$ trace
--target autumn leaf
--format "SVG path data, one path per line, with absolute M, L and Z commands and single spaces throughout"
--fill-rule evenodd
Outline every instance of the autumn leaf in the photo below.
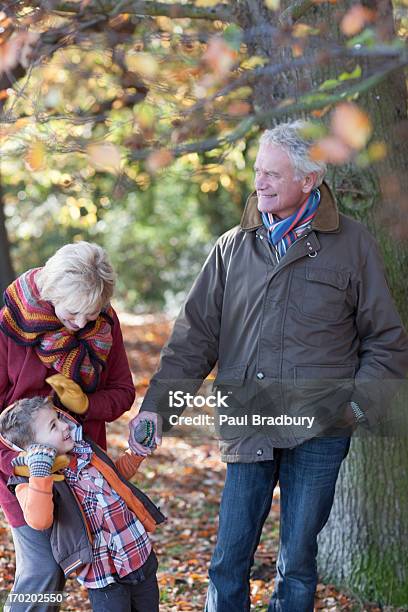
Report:
M 292 53 L 294 58 L 297 58 L 302 57 L 303 53 L 303 47 L 299 44 L 293 44 L 292 47 Z
M 149 155 L 146 161 L 146 165 L 150 172 L 155 172 L 160 169 L 170 164 L 173 158 L 172 153 L 167 149 L 160 149 L 155 151 Z
M 265 6 L 270 10 L 275 11 L 279 10 L 280 6 L 280 0 L 264 0 L 265 2 Z
M 316 34 L 320 31 L 304 23 L 298 23 L 293 26 L 292 31 L 293 36 L 297 38 L 305 38 L 312 34 Z
M 98 143 L 93 143 L 88 145 L 86 149 L 90 162 L 97 170 L 102 171 L 119 172 L 121 167 L 121 155 L 117 146 L 109 142 L 102 142 Z
M 22 31 L 23 32 L 13 33 L 7 41 L 0 45 L 0 75 L 1 73 L 13 70 L 19 63 L 25 68 L 27 68 L 30 62 L 33 49 L 39 37 L 39 33 Z
M 333 135 L 341 139 L 348 146 L 358 150 L 363 148 L 366 144 L 372 133 L 372 125 L 370 119 L 367 114 L 360 109 L 355 103 L 342 103 L 336 107 L 333 113 L 331 121 L 331 131 Z
M 219 2 L 219 0 L 196 0 L 195 4 L 196 6 L 207 7 L 211 7 L 216 6 Z
M 226 41 L 218 36 L 214 36 L 210 40 L 206 51 L 203 57 L 204 62 L 219 76 L 226 76 L 232 67 L 237 58 L 237 52 L 232 49 L 227 43 Z
M 251 108 L 250 104 L 244 101 L 238 101 L 238 100 L 233 102 L 228 106 L 227 111 L 229 115 L 234 116 L 239 116 L 246 115 L 251 112 Z
M 39 141 L 35 141 L 29 148 L 27 152 L 25 157 L 25 161 L 30 171 L 37 171 L 45 167 L 45 161 L 46 149 L 43 143 Z
M 142 76 L 148 78 L 148 77 L 153 78 L 155 77 L 158 71 L 159 67 L 157 60 L 149 53 L 139 53 L 131 55 L 129 54 L 126 59 L 129 69 L 136 72 Z
M 371 10 L 365 7 L 360 4 L 356 4 L 349 9 L 341 21 L 340 26 L 341 30 L 345 36 L 353 36 L 359 33 L 367 23 L 371 22 L 375 17 L 375 13 Z
M 309 152 L 311 159 L 318 161 L 323 161 L 327 163 L 338 164 L 342 164 L 348 161 L 351 157 L 352 151 L 341 139 L 329 136 L 320 140 L 315 144 L 310 147 Z
M 385 158 L 387 154 L 387 145 L 383 142 L 377 141 L 370 144 L 368 148 L 368 155 L 371 162 L 375 162 Z

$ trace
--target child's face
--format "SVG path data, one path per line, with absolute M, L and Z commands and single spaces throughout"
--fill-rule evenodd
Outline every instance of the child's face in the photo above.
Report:
M 38 410 L 37 414 L 33 421 L 33 429 L 35 437 L 35 443 L 51 446 L 57 449 L 57 454 L 62 454 L 70 452 L 74 446 L 74 441 L 71 436 L 69 426 L 65 421 L 58 418 L 58 413 L 51 407 L 46 406 Z

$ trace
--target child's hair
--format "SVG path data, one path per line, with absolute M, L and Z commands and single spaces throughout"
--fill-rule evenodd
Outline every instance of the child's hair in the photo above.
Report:
M 41 408 L 51 407 L 49 398 L 39 397 L 25 398 L 17 401 L 0 415 L 0 433 L 5 439 L 21 448 L 25 449 L 31 444 L 35 442 L 35 435 L 32 428 L 33 419 Z

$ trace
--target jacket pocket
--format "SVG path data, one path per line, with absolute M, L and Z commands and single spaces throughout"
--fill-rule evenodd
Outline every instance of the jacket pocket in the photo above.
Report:
M 294 384 L 297 388 L 308 389 L 313 389 L 325 386 L 337 385 L 341 383 L 349 383 L 354 386 L 354 378 L 356 369 L 353 364 L 344 364 L 340 365 L 315 365 L 295 366 L 294 371 Z
M 248 366 L 248 364 L 238 364 L 236 365 L 230 366 L 222 368 L 219 370 L 213 384 L 213 387 L 226 386 L 243 386 Z
M 337 321 L 346 311 L 347 290 L 350 280 L 350 274 L 346 272 L 323 268 L 307 267 L 305 273 L 305 285 L 301 307 L 302 312 L 307 316 L 327 321 Z

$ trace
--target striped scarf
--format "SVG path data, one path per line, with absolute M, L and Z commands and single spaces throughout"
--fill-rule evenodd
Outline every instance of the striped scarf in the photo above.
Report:
M 316 214 L 320 199 L 320 192 L 317 188 L 311 192 L 310 196 L 294 214 L 282 220 L 274 221 L 273 213 L 268 213 L 262 212 L 262 221 L 268 232 L 268 238 L 272 245 L 276 246 L 279 256 L 279 260 L 283 257 L 288 249 L 304 232 Z
M 0 312 L 0 329 L 18 344 L 33 347 L 42 363 L 48 368 L 52 368 L 78 383 L 86 393 L 95 391 L 99 382 L 101 371 L 105 366 L 112 344 L 112 309 L 103 310 L 95 321 L 91 321 L 83 328 L 74 333 L 65 328 L 55 314 L 54 308 L 50 302 L 41 299 L 35 280 L 40 267 L 26 272 L 16 279 L 4 292 L 5 305 Z

